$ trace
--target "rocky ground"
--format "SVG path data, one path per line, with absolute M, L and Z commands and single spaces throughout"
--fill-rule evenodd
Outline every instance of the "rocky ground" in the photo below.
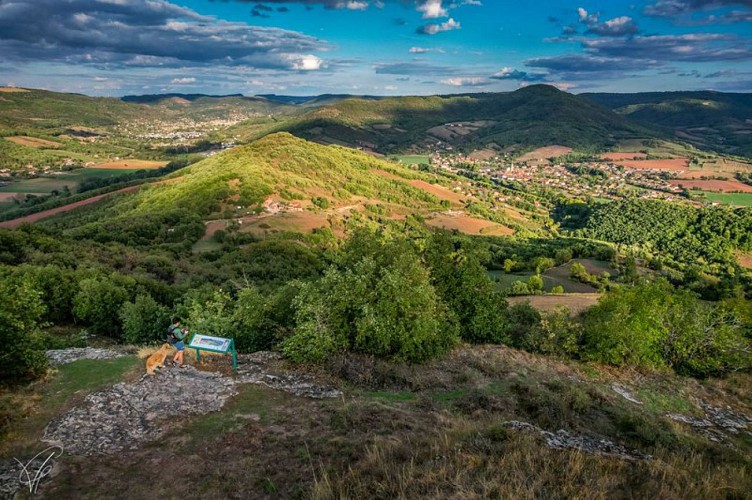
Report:
M 157 440 L 168 432 L 172 423 L 193 416 L 219 411 L 228 399 L 235 394 L 239 384 L 259 384 L 298 396 L 317 399 L 339 397 L 342 393 L 334 387 L 319 383 L 309 374 L 283 369 L 280 355 L 269 352 L 259 352 L 249 355 L 239 355 L 238 372 L 204 371 L 193 366 L 176 367 L 168 365 L 160 369 L 155 376 L 145 375 L 133 383 L 120 383 L 87 395 L 83 402 L 51 421 L 44 432 L 43 441 L 50 445 L 60 446 L 66 454 L 86 456 L 108 454 L 137 449 L 145 443 Z M 127 355 L 127 352 L 92 348 L 74 348 L 46 352 L 51 364 L 60 365 L 83 359 L 105 360 Z M 23 466 L 14 460 L 0 466 L 0 498 L 11 498 L 20 487 L 19 476 Z M 211 369 L 211 362 L 198 366 Z

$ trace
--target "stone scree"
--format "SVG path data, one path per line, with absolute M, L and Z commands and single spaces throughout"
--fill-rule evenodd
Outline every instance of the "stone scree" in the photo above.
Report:
M 89 394 L 82 404 L 55 418 L 48 425 L 43 438 L 45 442 L 62 446 L 66 453 L 82 455 L 108 454 L 139 447 L 142 443 L 158 439 L 169 431 L 170 423 L 184 416 L 204 414 L 220 410 L 230 396 L 236 394 L 236 385 L 250 383 L 264 385 L 302 397 L 319 398 L 339 397 L 342 393 L 337 389 L 317 384 L 311 375 L 275 368 L 281 358 L 276 353 L 261 352 L 250 355 L 239 356 L 239 372 L 233 377 L 211 372 L 200 371 L 191 366 L 178 367 L 166 366 L 154 376 L 145 375 L 136 383 L 119 383 L 111 387 Z
M 92 359 L 99 360 L 112 359 L 128 355 L 128 353 L 107 349 L 93 348 L 87 347 L 85 348 L 73 348 L 58 350 L 50 350 L 46 351 L 46 356 L 52 365 L 60 365 L 65 364 L 82 359 Z
M 516 430 L 521 432 L 536 433 L 542 437 L 545 443 L 549 448 L 562 450 L 565 449 L 576 449 L 588 454 L 594 454 L 629 460 L 650 460 L 652 456 L 630 449 L 606 439 L 598 439 L 582 435 L 577 435 L 561 429 L 555 432 L 551 432 L 543 430 L 529 423 L 517 421 L 508 421 L 501 424 L 504 427 Z

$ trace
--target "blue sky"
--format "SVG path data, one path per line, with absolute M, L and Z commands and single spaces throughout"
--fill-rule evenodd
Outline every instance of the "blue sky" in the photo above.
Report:
M 501 0 L 266 0 L 0 0 L 0 84 L 102 95 L 116 95 L 173 92 L 313 95 L 323 93 L 391 95 L 508 91 L 534 83 L 548 83 L 574 93 L 594 91 L 621 92 L 708 89 L 752 93 L 752 0 L 519 1 Z

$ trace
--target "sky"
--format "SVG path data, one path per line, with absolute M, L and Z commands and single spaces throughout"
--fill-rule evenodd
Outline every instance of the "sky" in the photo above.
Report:
M 110 96 L 169 93 L 316 95 L 326 93 L 370 95 L 418 95 L 510 91 L 535 83 L 549 83 L 569 92 L 629 92 L 707 89 L 734 92 L 752 92 L 752 0 L 561 0 L 539 1 L 507 0 L 125 0 L 0 0 L 0 85 Z

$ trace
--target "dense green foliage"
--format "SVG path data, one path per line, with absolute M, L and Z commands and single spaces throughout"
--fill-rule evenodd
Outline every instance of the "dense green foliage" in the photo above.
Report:
M 0 380 L 5 380 L 34 377 L 40 375 L 46 367 L 47 360 L 44 354 L 40 328 L 42 316 L 45 310 L 44 304 L 41 299 L 41 293 L 34 289 L 33 284 L 27 279 L 22 280 L 14 279 L 0 281 L 0 344 L 2 348 L 0 352 Z
M 702 303 L 691 291 L 675 290 L 664 280 L 631 287 L 619 288 L 604 296 L 594 308 L 588 311 L 584 324 L 583 357 L 616 365 L 665 366 L 684 374 L 706 376 L 752 367 L 752 338 L 746 336 L 742 321 L 733 309 L 722 304 L 716 305 Z
M 631 199 L 622 201 L 605 203 L 594 203 L 588 206 L 578 205 L 565 205 L 558 211 L 558 219 L 572 228 L 581 228 L 575 233 L 586 237 L 621 244 L 640 247 L 650 252 L 660 252 L 681 263 L 690 264 L 699 261 L 722 264 L 731 261 L 733 249 L 749 250 L 752 246 L 752 210 L 723 207 L 698 208 L 688 205 L 652 200 Z

